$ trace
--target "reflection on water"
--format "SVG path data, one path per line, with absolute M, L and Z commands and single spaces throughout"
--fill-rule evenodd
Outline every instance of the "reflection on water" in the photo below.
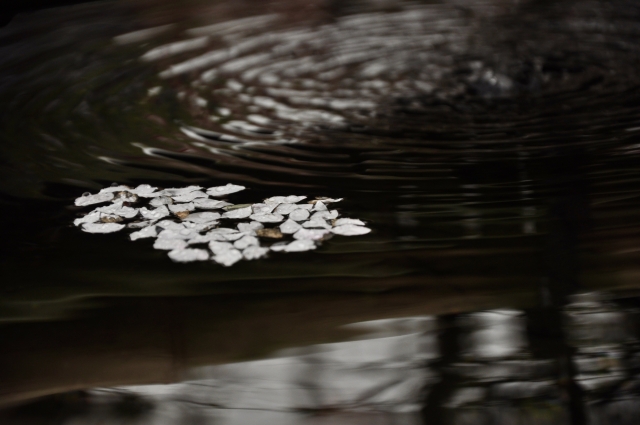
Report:
M 501 309 L 451 316 L 433 317 L 427 316 L 359 322 L 345 327 L 360 334 L 355 340 L 280 350 L 262 360 L 190 368 L 183 374 L 181 383 L 89 389 L 83 392 L 51 397 L 60 424 L 179 424 L 183 423 L 216 424 L 278 423 L 297 424 L 369 423 L 420 424 L 553 424 L 582 423 L 585 419 L 591 424 L 634 423 L 640 412 L 640 394 L 637 382 L 638 355 L 636 331 L 630 327 L 637 313 L 627 300 L 616 304 L 601 292 L 576 295 L 562 312 L 567 340 L 556 341 L 574 348 L 569 359 L 575 374 L 567 374 L 562 357 L 536 357 L 529 347 L 532 342 L 525 311 Z M 46 400 L 9 411 L 3 418 L 12 424 L 29 418 L 34 424 L 49 423 L 38 412 L 47 412 Z M 446 340 L 455 338 L 454 349 Z
M 9 342 L 0 353 L 0 400 L 3 423 L 65 424 L 122 423 L 398 423 L 415 424 L 636 423 L 640 345 L 637 340 L 638 214 L 639 7 L 633 2 L 378 1 L 350 0 L 342 2 L 133 0 L 82 5 L 20 16 L 0 31 L 0 217 L 1 227 L 0 340 Z M 72 199 L 116 183 L 133 187 L 145 183 L 160 187 L 218 187 L 231 181 L 252 189 L 237 194 L 236 204 L 295 193 L 344 198 L 341 207 L 373 228 L 367 238 L 332 238 L 312 252 L 257 260 L 226 268 L 209 261 L 175 265 L 153 250 L 142 250 L 118 234 L 93 237 L 69 225 L 78 214 Z

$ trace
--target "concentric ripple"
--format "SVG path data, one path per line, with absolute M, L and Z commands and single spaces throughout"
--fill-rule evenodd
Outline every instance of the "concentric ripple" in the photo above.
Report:
M 466 1 L 420 2 L 348 2 L 334 8 L 298 2 L 258 3 L 252 9 L 217 1 L 206 6 L 194 0 L 175 9 L 165 5 L 136 10 L 105 3 L 58 10 L 55 16 L 44 13 L 21 17 L 2 30 L 0 63 L 2 119 L 3 194 L 44 203 L 40 227 L 80 192 L 102 188 L 113 182 L 134 186 L 144 182 L 164 187 L 193 185 L 213 186 L 232 181 L 252 188 L 251 199 L 294 193 L 342 197 L 353 215 L 376 224 L 376 233 L 365 241 L 331 242 L 322 246 L 324 263 L 299 268 L 289 259 L 267 273 L 232 275 L 240 279 L 340 276 L 347 287 L 359 278 L 385 286 L 392 280 L 402 285 L 477 281 L 507 285 L 516 280 L 535 282 L 550 270 L 556 252 L 548 248 L 557 236 L 595 272 L 588 275 L 603 285 L 613 264 L 637 270 L 637 248 L 627 237 L 640 231 L 638 153 L 640 89 L 638 83 L 640 11 L 635 2 L 556 2 L 543 7 L 533 2 Z M 635 285 L 631 274 L 616 275 L 615 285 Z M 43 246 L 39 228 L 33 230 L 29 244 Z M 231 274 L 222 274 L 211 279 L 224 282 Z M 116 250 L 94 254 L 108 257 Z

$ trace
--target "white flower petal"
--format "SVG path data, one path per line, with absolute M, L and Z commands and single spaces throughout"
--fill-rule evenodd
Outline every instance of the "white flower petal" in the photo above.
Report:
M 300 208 L 300 205 L 295 204 L 291 203 L 284 203 L 277 205 L 277 206 L 274 211 L 276 213 L 286 215 L 290 214 L 293 211 Z
M 236 249 L 230 249 L 215 255 L 213 258 L 214 261 L 227 267 L 232 265 L 241 260 L 243 257 L 242 253 Z
M 326 220 L 332 220 L 337 218 L 339 214 L 337 210 L 333 210 L 329 211 L 320 211 L 316 212 L 311 216 L 311 220 L 319 220 L 317 219 Z
M 250 246 L 259 246 L 259 240 L 254 236 L 246 235 L 241 238 L 235 241 L 233 245 L 236 249 L 242 250 Z
M 332 233 L 344 236 L 348 236 L 361 235 L 371 232 L 371 229 L 366 227 L 352 224 L 346 224 L 337 226 L 330 230 Z
M 183 262 L 204 261 L 209 259 L 209 252 L 203 249 L 186 248 L 181 249 L 175 249 L 169 252 L 168 255 L 173 261 L 178 262 Z
M 172 230 L 180 230 L 185 229 L 185 228 L 184 224 L 180 223 L 170 220 L 163 220 L 155 224 L 157 226 L 163 229 Z
M 147 208 L 143 207 L 139 210 L 142 217 L 148 220 L 156 220 L 161 219 L 170 215 L 170 213 L 166 205 L 162 205 L 152 210 L 148 210 Z
M 284 220 L 284 216 L 283 216 L 279 214 L 273 214 L 266 213 L 262 214 L 252 214 L 250 217 L 252 220 L 263 223 L 274 223 L 281 222 Z
M 154 196 L 164 196 L 175 197 L 187 194 L 195 191 L 199 191 L 203 187 L 193 185 L 195 186 L 190 186 L 183 188 L 170 188 L 159 191 L 154 193 Z
M 209 233 L 216 234 L 234 234 L 239 233 L 238 230 L 230 228 L 218 228 L 210 231 Z
M 301 229 L 301 225 L 290 219 L 289 219 L 283 223 L 279 226 L 280 228 L 281 233 L 286 234 L 292 234 L 296 232 Z
M 269 249 L 263 247 L 252 245 L 253 246 L 249 246 L 242 251 L 243 255 L 246 260 L 253 260 L 261 258 L 265 256 L 269 251 Z
M 111 205 L 97 208 L 95 211 L 105 214 L 111 214 L 119 216 L 125 218 L 132 218 L 138 215 L 138 209 L 125 206 L 121 204 L 113 204 Z
M 285 203 L 292 203 L 294 204 L 303 200 L 306 199 L 306 196 L 301 196 L 291 195 L 289 196 L 279 196 L 268 198 L 264 200 L 264 203 L 269 204 L 276 204 L 274 205 Z
M 218 219 L 222 216 L 216 212 L 196 212 L 198 213 L 193 213 L 186 217 L 183 221 L 198 223 L 205 223 L 213 221 Z
M 259 230 L 264 228 L 264 224 L 254 221 L 253 221 L 249 223 L 240 223 L 236 226 L 240 232 L 253 234 L 254 236 L 256 230 Z
M 153 197 L 157 196 L 153 193 L 158 189 L 155 187 L 151 186 L 147 184 L 141 184 L 134 189 L 128 190 L 131 192 L 139 196 L 140 197 Z
M 238 192 L 244 190 L 245 188 L 244 186 L 234 185 L 230 183 L 224 186 L 212 187 L 206 190 L 208 195 L 215 197 L 222 196 Z
M 225 252 L 234 248 L 232 243 L 228 242 L 213 241 L 209 243 L 209 247 L 212 252 L 217 255 Z
M 285 251 L 286 248 L 288 244 L 287 242 L 279 242 L 270 246 L 270 250 L 278 252 Z
M 308 229 L 302 228 L 296 232 L 293 236 L 296 240 L 297 239 L 320 240 L 330 233 L 330 231 L 325 229 Z
M 273 211 L 276 207 L 276 205 L 271 205 L 263 203 L 257 203 L 252 205 L 252 209 L 254 214 L 267 214 L 273 212 Z
M 155 249 L 164 250 L 169 250 L 182 249 L 186 248 L 187 244 L 184 240 L 180 239 L 168 238 L 157 238 L 153 246 Z
M 165 196 L 161 196 L 157 197 L 153 197 L 149 203 L 151 206 L 158 207 L 164 205 L 166 205 L 173 204 L 173 200 L 171 197 Z
M 245 234 L 241 232 L 236 232 L 238 233 L 227 233 L 222 235 L 223 239 L 227 241 L 235 241 L 245 236 Z
M 327 211 L 327 207 L 326 206 L 322 201 L 319 201 L 314 204 L 313 205 L 313 211 Z
M 196 229 L 182 228 L 184 229 L 167 229 L 163 230 L 158 234 L 158 238 L 167 238 L 189 240 L 199 236 L 199 231 Z
M 132 229 L 140 229 L 145 228 L 152 225 L 156 223 L 157 220 L 146 220 L 142 221 L 134 222 L 127 224 L 127 228 Z
M 309 211 L 308 211 L 304 209 L 296 209 L 289 214 L 289 218 L 294 221 L 303 221 L 308 219 L 310 215 Z
M 317 198 L 317 201 L 321 201 L 322 202 L 326 205 L 327 204 L 339 202 L 343 200 L 343 198 L 338 198 L 334 199 L 330 198 Z
M 201 191 L 194 191 L 192 192 L 175 196 L 172 197 L 174 201 L 174 202 L 183 203 L 190 202 L 198 198 L 208 198 L 207 194 Z
M 216 220 L 206 222 L 202 223 L 198 223 L 190 222 L 183 221 L 185 228 L 194 230 L 197 232 L 205 232 L 210 230 L 214 228 L 220 223 Z
M 252 213 L 252 209 L 249 205 L 248 207 L 240 208 L 225 212 L 222 216 L 222 218 L 237 219 L 241 219 L 248 218 Z
M 115 185 L 117 186 L 112 186 L 105 188 L 101 189 L 99 193 L 101 194 L 108 193 L 112 193 L 125 191 L 129 191 L 133 190 L 128 186 L 124 185 Z
M 363 226 L 365 225 L 365 223 L 358 219 L 344 218 L 342 218 L 335 221 L 334 226 L 337 226 L 349 224 Z
M 201 198 L 196 198 L 198 199 L 194 199 L 193 203 L 196 208 L 205 209 L 219 209 L 233 204 L 231 204 L 225 201 Z
M 301 225 L 305 228 L 319 228 L 330 229 L 331 227 L 325 220 L 319 219 L 313 220 L 313 219 L 305 222 Z
M 124 228 L 125 226 L 121 224 L 115 223 L 86 223 L 82 225 L 82 230 L 89 233 L 110 233 L 118 231 Z
M 156 237 L 158 233 L 156 226 L 148 226 L 138 231 L 134 232 L 129 235 L 131 240 L 134 241 L 143 238 Z
M 301 252 L 316 249 L 317 247 L 316 243 L 312 240 L 306 239 L 298 240 L 289 243 L 284 249 L 285 252 Z
M 76 206 L 83 206 L 112 201 L 114 197 L 114 193 L 108 192 L 106 193 L 101 193 L 93 195 L 89 194 L 84 195 L 78 198 L 74 202 Z
M 78 226 L 84 223 L 95 223 L 100 221 L 100 219 L 101 213 L 97 211 L 93 211 L 80 218 L 74 220 L 74 226 Z
M 170 205 L 167 206 L 169 210 L 173 213 L 176 213 L 188 211 L 192 211 L 196 208 L 195 207 L 193 203 L 182 203 L 178 204 L 174 204 Z

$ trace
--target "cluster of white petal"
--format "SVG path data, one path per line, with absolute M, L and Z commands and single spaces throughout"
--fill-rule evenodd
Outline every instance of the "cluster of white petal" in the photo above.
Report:
M 235 205 L 219 198 L 244 190 L 246 187 L 230 184 L 206 189 L 200 186 L 160 189 L 144 184 L 133 188 L 119 184 L 103 189 L 97 194 L 86 193 L 74 201 L 76 206 L 110 203 L 106 206 L 100 206 L 74 221 L 74 225 L 89 233 L 112 233 L 126 228 L 134 231 L 129 236 L 132 241 L 148 238 L 155 238 L 153 248 L 168 251 L 169 258 L 176 262 L 186 262 L 211 260 L 225 266 L 230 266 L 241 260 L 253 260 L 265 257 L 270 251 L 297 252 L 313 250 L 324 240 L 334 235 L 350 236 L 367 234 L 371 231 L 360 219 L 338 218 L 339 212 L 327 207 L 343 199 L 319 198 L 303 203 L 305 196 L 279 196 L 268 198 L 259 203 Z

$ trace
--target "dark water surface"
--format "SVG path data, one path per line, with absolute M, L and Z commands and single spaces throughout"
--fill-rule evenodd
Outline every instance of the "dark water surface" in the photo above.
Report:
M 0 30 L 0 177 L 2 276 L 0 287 L 0 402 L 4 423 L 109 424 L 239 423 L 344 424 L 637 423 L 640 413 L 637 327 L 640 242 L 640 5 L 625 1 L 432 1 L 191 1 L 101 2 L 20 15 Z M 234 203 L 253 202 L 271 196 L 297 194 L 346 198 L 338 207 L 344 215 L 364 219 L 374 231 L 362 237 L 330 239 L 315 252 L 280 255 L 227 268 L 212 264 L 175 264 L 144 241 L 132 243 L 123 234 L 89 235 L 70 225 L 81 211 L 72 201 L 86 191 L 94 192 L 113 183 L 170 186 L 240 184 L 250 189 L 230 197 Z M 342 326 L 366 321 L 367 329 Z

